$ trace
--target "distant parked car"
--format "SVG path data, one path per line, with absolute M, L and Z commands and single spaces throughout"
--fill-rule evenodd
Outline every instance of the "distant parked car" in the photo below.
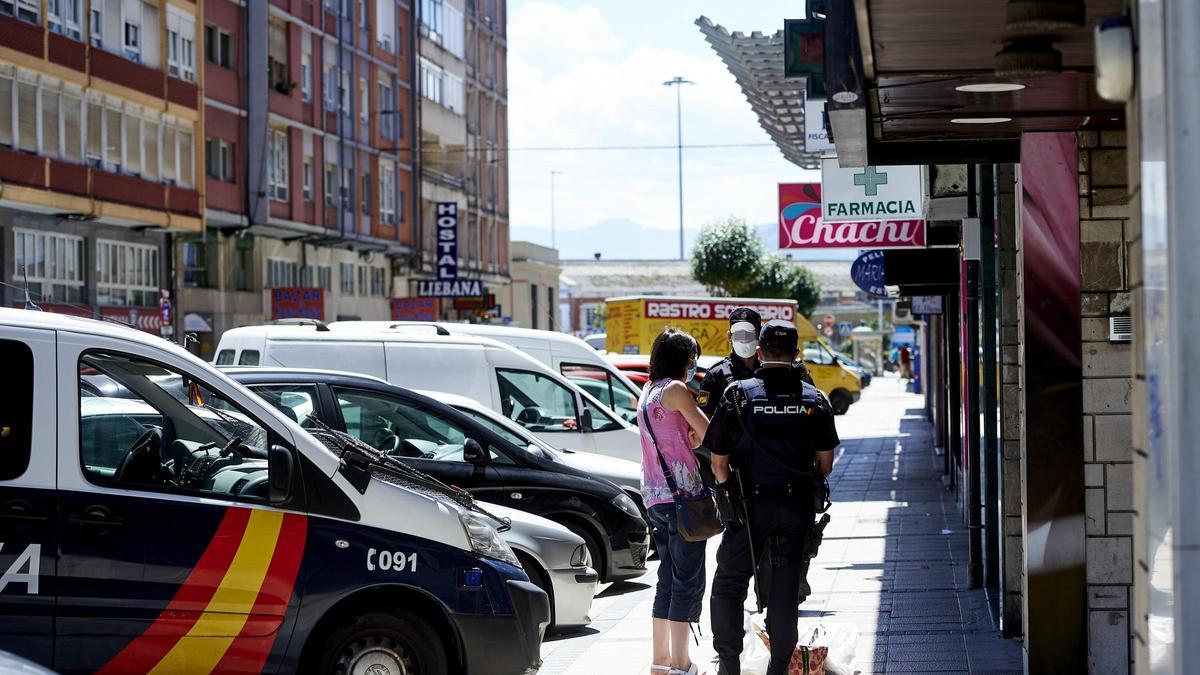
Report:
M 873 375 L 871 370 L 848 356 L 840 352 L 834 352 L 834 356 L 841 365 L 859 376 L 861 387 L 866 387 L 870 385 Z
M 593 348 L 598 351 L 605 351 L 607 339 L 606 333 L 597 333 L 586 336 L 583 338 L 584 342 Z

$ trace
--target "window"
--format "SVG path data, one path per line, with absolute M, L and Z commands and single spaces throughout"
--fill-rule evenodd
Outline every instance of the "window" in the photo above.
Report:
M 98 304 L 114 306 L 157 307 L 160 292 L 159 269 L 159 251 L 157 247 L 110 240 L 98 239 L 96 243 L 96 281 Z
M 442 84 L 443 72 L 442 68 L 422 56 L 420 63 L 420 82 L 421 92 L 424 97 L 439 104 L 442 102 Z
M 530 304 L 531 328 L 535 329 L 539 329 L 540 314 L 539 303 L 538 286 L 535 284 L 530 284 Z
M 298 264 L 293 261 L 271 258 L 267 258 L 267 279 L 266 284 L 267 288 L 289 288 L 298 286 Z
M 142 140 L 143 166 L 142 177 L 156 182 L 160 177 L 160 145 L 159 141 L 160 123 L 154 119 L 142 119 Z
M 235 351 L 227 349 L 219 351 L 214 362 L 214 364 L 218 366 L 233 365 L 235 360 Z
M 270 87 L 285 95 L 290 95 L 293 86 L 288 67 L 288 54 L 287 27 L 282 23 L 275 21 L 270 21 L 268 28 L 268 83 Z
M 123 53 L 126 58 L 137 63 L 141 63 L 141 28 L 140 26 L 141 16 L 135 13 L 125 17 L 123 32 Z
M 143 2 L 140 20 L 140 50 L 141 62 L 148 67 L 156 69 L 161 68 L 161 53 L 160 46 L 161 34 L 159 28 L 159 11 L 157 0 L 153 2 Z
M 42 87 L 41 92 L 41 109 L 42 117 L 40 121 L 40 128 L 42 132 L 42 142 L 41 153 L 53 157 L 58 157 L 60 153 L 60 131 L 59 124 L 61 95 L 58 90 Z
M 20 229 L 13 229 L 13 249 L 14 265 L 12 281 L 23 288 L 28 284 L 31 296 L 36 300 L 55 302 L 80 303 L 85 302 L 84 277 L 84 243 L 81 237 Z
M 5 365 L 5 385 L 0 392 L 0 427 L 5 431 L 0 436 L 0 480 L 11 480 L 19 477 L 26 471 L 31 455 L 31 445 L 33 421 L 34 381 L 34 359 L 32 351 L 25 343 L 12 340 L 0 340 L 0 359 Z
M 396 114 L 393 90 L 389 83 L 379 82 L 377 86 L 377 104 L 379 119 L 380 136 L 388 140 L 394 140 L 395 119 L 393 119 Z
M 312 93 L 311 70 L 312 66 L 311 59 L 311 54 L 306 53 L 301 56 L 300 75 L 301 73 L 301 87 L 302 101 L 306 102 L 310 102 Z
M 420 83 L 422 96 L 443 106 L 460 115 L 465 113 L 465 92 L 462 78 L 446 72 L 439 66 L 422 57 L 420 65 Z
M 371 213 L 370 196 L 370 176 L 367 172 L 360 175 L 360 197 L 362 213 L 367 216 Z
M 235 157 L 234 144 L 223 139 L 206 138 L 206 175 L 219 180 L 233 182 L 235 173 Z
M 353 178 L 353 169 L 350 167 L 342 167 L 341 174 L 338 186 L 341 206 L 344 210 L 353 210 L 352 194 L 351 192 L 354 183 Z
M 257 350 L 243 350 L 239 356 L 238 365 L 251 366 L 256 366 L 260 365 L 260 352 Z
M 63 146 L 62 157 L 68 161 L 78 163 L 82 161 L 83 154 L 83 125 L 82 121 L 83 109 L 82 93 L 73 93 L 68 91 L 63 93 L 62 100 Z M 4 100 L 2 94 L 0 94 L 0 101 Z
M 216 243 L 208 241 L 206 236 L 182 240 L 180 253 L 182 272 L 182 284 L 186 287 L 205 288 L 210 287 L 209 270 L 210 249 Z
M 396 14 L 395 0 L 376 0 L 376 19 L 375 34 L 377 46 L 385 51 L 394 52 L 395 46 Z
M 307 385 L 272 385 L 251 387 L 255 394 L 270 404 L 283 412 L 302 427 L 307 429 L 318 425 L 313 421 L 319 419 L 319 411 L 316 403 L 318 399 L 315 386 Z
M 230 33 L 214 25 L 207 25 L 205 29 L 206 51 L 206 58 L 209 62 L 225 68 L 233 68 L 235 49 L 233 38 Z
M 17 140 L 16 144 L 19 149 L 36 153 L 38 149 L 37 131 L 39 123 L 37 109 L 38 89 L 36 83 L 18 80 L 14 83 L 17 91 L 15 111 L 17 115 L 16 127 L 17 135 Z
M 364 297 L 368 295 L 367 276 L 367 268 L 363 265 L 357 265 L 357 294 Z
M 82 36 L 81 19 L 82 0 L 48 0 L 47 7 L 47 15 L 50 31 L 66 36 L 75 40 L 81 40 Z
M 352 94 L 350 72 L 348 69 L 339 69 L 339 88 L 340 110 L 343 114 L 347 115 L 351 114 L 351 104 Z
M 421 0 L 420 17 L 420 27 L 422 34 L 441 44 L 444 27 L 443 0 Z
M 212 494 L 244 501 L 265 501 L 268 497 L 268 467 L 265 458 L 271 439 L 268 431 L 223 397 L 191 377 L 147 360 L 123 354 L 88 352 L 79 360 L 79 430 L 81 467 L 88 480 L 94 483 L 182 493 Z M 115 389 L 121 392 L 120 396 L 100 395 Z M 232 444 L 237 451 L 227 454 L 222 450 Z
M 369 120 L 369 91 L 366 78 L 359 78 L 359 91 L 360 95 L 359 106 L 359 110 L 360 120 L 365 130 Z
M 191 82 L 195 82 L 194 48 L 195 34 L 195 21 L 193 16 L 179 10 L 172 6 L 168 6 L 167 23 L 168 49 L 168 71 L 169 75 Z
M 829 352 L 820 342 L 806 342 L 803 346 L 803 360 L 808 363 L 818 365 L 835 365 L 834 357 Z
M 548 375 L 530 371 L 498 369 L 497 374 L 503 415 L 534 432 L 580 432 L 577 406 L 574 392 Z
M 99 48 L 103 48 L 103 3 L 99 0 L 92 0 L 89 11 L 89 39 L 92 46 Z
M 288 181 L 288 171 L 289 157 L 288 138 L 286 132 L 272 128 L 270 137 L 268 174 L 269 193 L 272 200 L 286 202 L 288 199 L 289 186 Z
M 310 156 L 305 156 L 303 163 L 303 200 L 310 203 L 314 200 L 313 169 L 313 158 Z
M 253 273 L 254 267 L 254 258 L 253 237 L 235 237 L 234 258 L 235 288 L 240 291 L 247 291 L 252 290 L 252 279 L 256 278 Z
M 371 297 L 387 297 L 387 291 L 386 269 L 381 267 L 371 267 L 370 271 L 371 277 Z
M 380 220 L 382 224 L 397 224 L 396 200 L 396 179 L 394 163 L 386 160 L 380 160 L 379 164 L 380 176 L 379 180 Z
M 577 386 L 628 422 L 636 424 L 637 414 L 638 394 L 632 391 L 616 376 L 603 368 L 597 366 L 577 364 L 563 364 L 560 369 L 562 374 Z
M 0 13 L 11 15 L 33 24 L 40 24 L 40 0 L 0 0 Z
M 345 295 L 354 295 L 354 264 L 345 262 L 339 264 L 340 292 Z
M 324 184 L 325 190 L 325 204 L 330 207 L 335 206 L 336 202 L 335 196 L 337 189 L 337 172 L 334 163 L 326 163 L 325 168 L 325 180 Z
M 584 398 L 585 411 L 588 413 L 584 421 L 589 424 L 588 429 L 593 432 L 599 432 L 623 429 L 623 425 L 617 420 L 605 408 L 586 396 Z
M 332 266 L 322 265 L 317 266 L 317 286 L 328 292 L 332 292 L 333 288 L 332 283 Z
M 334 111 L 337 105 L 336 88 L 336 67 L 331 65 L 326 65 L 323 74 L 323 83 L 322 81 L 325 111 Z M 326 55 L 327 59 L 329 55 L 327 50 Z M 329 64 L 328 59 L 325 63 Z

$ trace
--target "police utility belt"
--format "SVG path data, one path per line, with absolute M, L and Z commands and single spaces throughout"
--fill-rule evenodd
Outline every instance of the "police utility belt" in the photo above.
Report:
M 735 415 L 741 426 L 744 437 L 749 440 L 754 449 L 800 477 L 805 482 L 792 482 L 780 484 L 763 484 L 741 485 L 744 499 L 752 496 L 781 497 L 800 496 L 811 490 L 815 513 L 824 513 L 831 505 L 829 499 L 830 491 L 827 479 L 820 471 L 813 470 L 805 471 L 795 467 L 785 461 L 776 453 L 759 442 L 749 431 L 742 414 Z M 754 399 L 746 384 L 749 380 L 742 380 L 730 386 L 738 386 L 748 402 Z

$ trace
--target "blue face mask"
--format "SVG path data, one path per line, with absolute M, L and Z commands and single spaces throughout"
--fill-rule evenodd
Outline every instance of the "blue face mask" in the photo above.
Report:
M 690 382 L 695 376 L 697 372 L 697 365 L 693 361 L 687 372 L 684 382 Z

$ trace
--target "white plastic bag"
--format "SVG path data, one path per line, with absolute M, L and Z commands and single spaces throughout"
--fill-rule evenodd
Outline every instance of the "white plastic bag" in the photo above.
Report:
M 745 675 L 765 675 L 770 662 L 770 651 L 759 635 L 759 631 L 766 633 L 761 623 L 761 614 L 756 618 L 753 612 L 747 610 L 745 614 L 744 623 L 745 634 L 741 656 L 741 672 Z
M 828 675 L 856 675 L 860 672 L 856 666 L 856 651 L 859 635 L 856 625 L 848 623 L 823 623 L 800 625 L 799 644 L 810 646 L 825 646 L 828 652 L 824 666 Z

